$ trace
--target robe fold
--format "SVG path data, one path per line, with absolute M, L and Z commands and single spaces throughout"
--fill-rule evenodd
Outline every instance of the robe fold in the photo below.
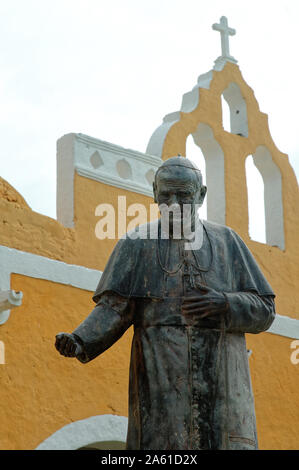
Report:
M 88 362 L 110 347 L 133 324 L 134 330 L 131 353 L 129 393 L 129 417 L 127 441 L 127 449 L 179 450 L 196 449 L 257 449 L 257 443 L 254 404 L 250 378 L 245 333 L 259 333 L 267 330 L 275 319 L 274 294 L 250 252 L 239 236 L 231 228 L 204 221 L 203 245 L 197 250 L 186 250 L 183 240 L 146 239 L 139 236 L 136 229 L 134 239 L 127 235 L 118 242 L 107 264 L 93 298 L 98 305 L 87 318 L 73 333 L 83 346 L 84 352 L 77 358 L 82 362 Z M 182 311 L 183 298 L 195 292 L 200 293 L 203 285 L 223 293 L 227 301 L 227 311 L 217 319 L 198 319 L 196 313 L 184 315 Z M 145 226 L 149 231 L 156 222 Z

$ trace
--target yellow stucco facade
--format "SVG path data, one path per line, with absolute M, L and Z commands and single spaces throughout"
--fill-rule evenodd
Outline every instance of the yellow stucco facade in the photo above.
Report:
M 127 416 L 128 373 L 132 330 L 128 331 L 112 348 L 94 361 L 84 365 L 75 360 L 61 357 L 54 348 L 55 335 L 61 331 L 71 332 L 87 315 L 93 307 L 90 291 L 72 286 L 11 271 L 11 289 L 23 292 L 23 302 L 0 327 L 0 339 L 5 345 L 5 364 L 0 364 L 1 385 L 0 390 L 0 449 L 34 449 L 43 441 L 67 424 L 93 416 L 109 414 Z M 160 158 L 166 159 L 179 153 L 185 156 L 187 136 L 195 132 L 201 122 L 213 129 L 214 138 L 224 153 L 225 223 L 240 234 L 254 255 L 277 296 L 277 313 L 299 320 L 299 290 L 297 284 L 299 272 L 299 257 L 297 246 L 299 239 L 299 197 L 297 181 L 287 157 L 276 148 L 269 131 L 267 115 L 261 113 L 252 90 L 244 81 L 237 65 L 228 62 L 222 71 L 214 71 L 209 87 L 198 89 L 199 98 L 197 107 L 190 112 L 181 111 L 178 119 L 165 135 Z M 118 196 L 126 196 L 128 205 L 138 202 L 148 207 L 154 201 L 149 196 L 85 177 L 74 172 L 74 227 L 66 227 L 57 221 L 32 211 L 21 196 L 4 180 L 0 179 L 0 245 L 6 247 L 69 264 L 102 271 L 117 240 L 98 240 L 95 235 L 95 208 L 102 202 L 117 206 Z M 256 406 L 259 445 L 261 449 L 298 449 L 299 445 L 296 433 L 299 422 L 298 394 L 299 386 L 299 366 L 290 362 L 292 338 L 270 333 L 257 335 L 247 335 L 247 345 L 253 352 L 249 359 Z M 245 167 L 245 158 L 254 153 L 259 146 L 266 147 L 281 174 L 284 240 L 284 249 L 250 240 L 248 233 L 248 208 Z M 224 131 L 222 121 L 221 95 L 231 82 L 237 84 L 247 105 L 248 137 Z

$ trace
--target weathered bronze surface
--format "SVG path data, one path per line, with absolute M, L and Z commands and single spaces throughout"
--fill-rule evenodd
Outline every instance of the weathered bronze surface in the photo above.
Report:
M 74 357 L 84 363 L 95 358 L 117 341 L 130 326 L 134 325 L 130 370 L 129 417 L 127 449 L 179 450 L 194 449 L 257 449 L 255 413 L 244 333 L 259 333 L 269 328 L 275 317 L 274 293 L 245 244 L 235 232 L 227 227 L 205 221 L 200 227 L 203 232 L 202 247 L 192 250 L 186 249 L 186 240 L 173 238 L 174 219 L 169 217 L 170 238 L 162 239 L 160 221 L 148 224 L 145 229 L 149 233 L 154 224 L 158 225 L 158 239 L 144 238 L 136 228 L 135 237 L 126 236 L 119 240 L 110 258 L 93 297 L 96 307 L 86 319 L 72 334 L 60 333 L 56 338 L 56 347 L 63 356 Z M 185 158 L 175 157 L 166 161 L 157 171 L 154 189 L 156 203 L 168 205 L 177 204 L 182 209 L 185 203 L 190 205 L 193 229 L 196 216 L 196 204 L 201 205 L 206 193 L 199 170 Z

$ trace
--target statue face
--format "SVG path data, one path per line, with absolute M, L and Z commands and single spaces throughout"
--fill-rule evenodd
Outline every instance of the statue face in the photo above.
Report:
M 173 207 L 180 208 L 180 222 L 183 223 L 183 217 L 188 214 L 191 214 L 191 218 L 193 221 L 196 210 L 196 204 L 198 208 L 202 205 L 206 192 L 206 187 L 200 184 L 194 170 L 181 166 L 169 166 L 160 170 L 157 176 L 156 182 L 153 186 L 154 189 L 155 201 L 160 206 L 164 204 L 169 207 Z M 177 216 L 178 212 L 175 213 L 169 212 L 169 223 L 171 227 L 178 218 Z M 184 209 L 184 205 L 186 205 L 185 211 Z

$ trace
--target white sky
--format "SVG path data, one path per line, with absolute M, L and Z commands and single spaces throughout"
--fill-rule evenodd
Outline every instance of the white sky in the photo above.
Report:
M 238 31 L 230 40 L 230 52 L 237 60 L 245 80 L 254 91 L 261 110 L 269 115 L 270 130 L 275 143 L 282 152 L 287 153 L 298 178 L 299 166 L 298 112 L 299 108 L 298 71 L 298 0 L 210 0 L 206 2 L 194 0 L 0 0 L 0 130 L 1 142 L 0 175 L 16 188 L 34 210 L 56 218 L 56 140 L 68 132 L 79 132 L 129 148 L 145 151 L 150 136 L 166 114 L 179 110 L 183 93 L 191 90 L 196 83 L 198 75 L 209 71 L 220 54 L 220 35 L 210 27 L 223 15 L 228 17 L 229 25 Z

